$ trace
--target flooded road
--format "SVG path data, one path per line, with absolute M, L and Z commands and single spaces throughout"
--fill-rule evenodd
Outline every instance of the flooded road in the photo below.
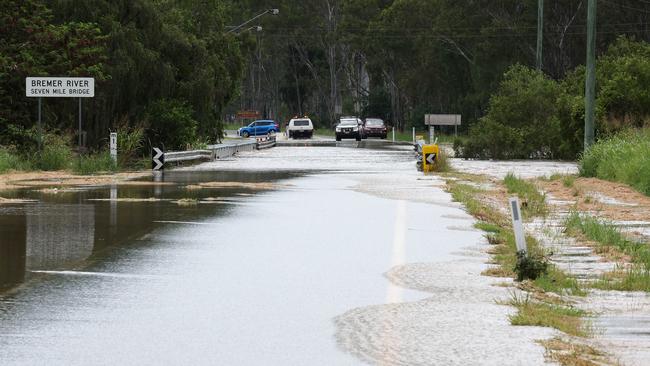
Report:
M 494 299 L 508 297 L 508 289 L 494 285 L 501 280 L 479 275 L 487 266 L 486 243 L 470 217 L 442 189 L 444 181 L 415 172 L 412 149 L 351 145 L 347 147 L 276 148 L 166 173 L 159 184 L 66 191 L 13 191 L 13 197 L 33 199 L 33 203 L 0 206 L 0 281 L 6 290 L 0 297 L 0 362 L 4 365 L 171 364 L 241 365 L 474 364 L 513 365 L 543 364 L 543 349 L 533 341 L 554 335 L 549 329 L 509 326 L 507 316 L 514 310 L 495 303 Z

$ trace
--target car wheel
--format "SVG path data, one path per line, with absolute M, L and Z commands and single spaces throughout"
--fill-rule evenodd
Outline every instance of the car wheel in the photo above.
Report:
M 249 132 L 245 131 L 244 131 L 241 133 L 242 137 L 247 138 L 250 136 Z
M 361 141 L 361 136 L 357 136 L 356 139 L 356 141 Z
M 341 141 L 341 137 L 337 136 L 336 139 L 336 141 L 340 142 Z
M 292 138 L 293 136 L 292 132 L 290 131 L 288 131 L 288 138 Z

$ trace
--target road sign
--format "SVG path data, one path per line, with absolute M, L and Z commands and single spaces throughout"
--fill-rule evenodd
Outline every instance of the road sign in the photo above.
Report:
M 152 158 L 152 170 L 159 170 L 163 169 L 164 165 L 164 154 L 162 150 L 156 147 L 153 147 Z
M 113 161 L 117 163 L 117 133 L 110 133 L 110 155 Z
M 434 144 L 428 145 L 422 145 L 422 167 L 424 172 L 429 172 L 434 171 L 436 164 L 436 159 L 439 154 L 439 146 Z
M 90 98 L 94 97 L 94 78 L 68 77 L 26 77 L 26 97 L 67 97 Z
M 511 213 L 513 224 L 513 228 L 517 250 L 518 252 L 522 251 L 526 254 L 527 250 L 525 239 L 525 235 L 523 225 L 523 217 L 522 217 L 519 203 L 519 199 L 516 197 L 511 197 L 509 200 L 511 208 Z
M 457 126 L 461 125 L 461 115 L 453 114 L 425 114 L 425 125 L 434 126 L 432 125 L 445 126 Z
M 248 110 L 244 111 L 238 111 L 236 115 L 237 119 L 256 119 L 260 117 L 260 112 L 255 110 Z

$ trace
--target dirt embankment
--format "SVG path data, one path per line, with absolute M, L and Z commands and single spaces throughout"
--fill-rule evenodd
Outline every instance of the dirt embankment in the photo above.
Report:
M 650 198 L 624 184 L 606 181 L 594 178 L 577 178 L 573 180 L 567 180 L 559 179 L 550 181 L 540 180 L 536 181 L 540 188 L 550 196 L 554 205 L 583 212 L 592 212 L 603 218 L 614 221 L 650 221 Z
M 131 181 L 134 179 L 145 177 L 151 174 L 149 171 L 131 172 L 124 172 L 112 174 L 94 175 L 87 176 L 81 175 L 76 175 L 66 171 L 53 171 L 49 172 L 15 172 L 0 174 L 0 192 L 3 191 L 28 187 L 51 187 L 56 186 L 63 187 L 86 186 L 115 184 L 124 185 L 151 184 L 151 182 L 145 182 Z

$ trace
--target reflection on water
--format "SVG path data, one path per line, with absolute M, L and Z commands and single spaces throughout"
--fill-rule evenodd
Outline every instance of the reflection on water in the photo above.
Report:
M 18 191 L 9 193 L 12 197 L 33 199 L 38 202 L 0 207 L 0 288 L 7 288 L 23 282 L 29 275 L 30 271 L 64 269 L 84 266 L 85 261 L 100 257 L 111 247 L 128 244 L 152 231 L 162 221 L 190 221 L 227 212 L 232 202 L 221 201 L 217 203 L 182 206 L 173 201 L 185 198 L 196 199 L 238 197 L 243 193 L 255 193 L 243 187 L 230 187 L 222 189 L 188 190 L 184 185 L 212 181 L 265 182 L 291 177 L 288 173 L 266 172 L 185 172 L 169 172 L 152 180 L 176 183 L 172 185 L 114 186 L 85 190 L 67 191 L 55 194 L 33 191 Z M 159 201 L 137 202 L 118 201 L 123 198 L 149 199 L 153 197 L 163 199 Z
M 0 209 L 0 213 L 2 218 L 0 222 L 0 289 L 9 286 L 22 282 L 24 278 L 26 258 L 25 253 L 26 246 L 25 239 L 26 233 L 25 216 L 21 214 L 19 210 L 10 207 L 8 208 Z
M 92 253 L 94 241 L 95 221 L 95 206 L 91 204 L 61 204 L 40 203 L 27 206 L 26 213 L 27 232 L 26 239 L 26 266 L 28 270 L 53 269 L 68 263 L 82 261 L 88 258 Z

